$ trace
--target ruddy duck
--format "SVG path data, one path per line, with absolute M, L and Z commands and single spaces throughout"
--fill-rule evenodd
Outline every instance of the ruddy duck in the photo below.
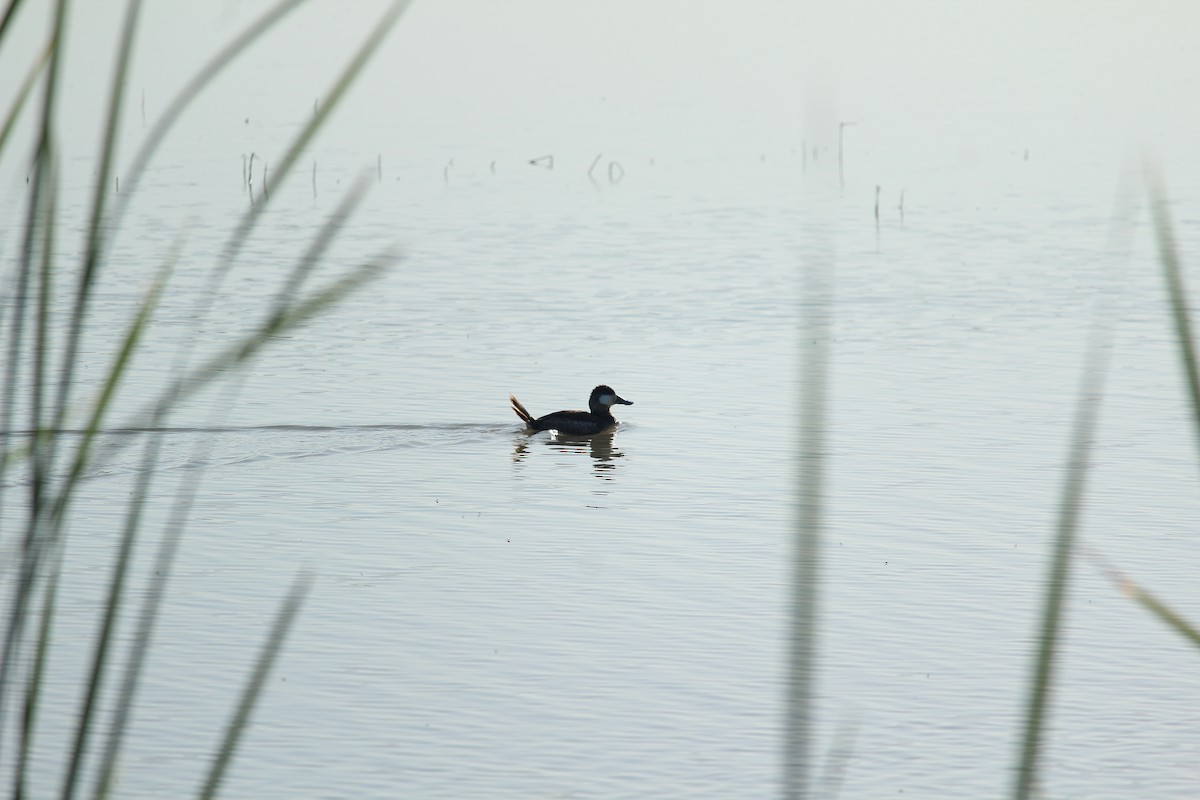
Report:
M 514 413 L 533 431 L 556 430 L 562 434 L 578 436 L 588 436 L 608 430 L 618 423 L 609 410 L 613 404 L 633 405 L 633 403 L 618 396 L 610 386 L 600 385 L 592 390 L 589 400 L 589 411 L 575 410 L 558 411 L 535 419 L 515 397 L 510 394 L 510 400 Z

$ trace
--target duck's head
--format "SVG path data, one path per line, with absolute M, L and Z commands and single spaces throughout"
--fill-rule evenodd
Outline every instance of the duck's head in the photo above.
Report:
M 589 406 L 593 412 L 606 411 L 616 404 L 632 405 L 633 403 L 620 397 L 612 388 L 606 385 L 599 385 L 594 388 L 589 399 Z

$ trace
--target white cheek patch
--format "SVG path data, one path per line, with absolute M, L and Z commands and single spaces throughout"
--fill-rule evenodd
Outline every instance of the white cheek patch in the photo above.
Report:
M 614 403 L 615 397 L 614 395 L 605 394 L 598 397 L 598 402 L 606 406 L 610 406 Z

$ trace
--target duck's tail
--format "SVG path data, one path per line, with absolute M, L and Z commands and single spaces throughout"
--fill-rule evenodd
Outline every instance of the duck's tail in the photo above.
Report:
M 526 425 L 532 428 L 535 421 L 535 419 L 517 399 L 514 395 L 510 394 L 510 400 L 513 411 Z

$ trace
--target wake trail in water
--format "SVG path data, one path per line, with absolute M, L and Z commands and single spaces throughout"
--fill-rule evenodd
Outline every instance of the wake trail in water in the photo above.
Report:
M 381 431 L 460 431 L 471 430 L 496 433 L 514 430 L 514 425 L 467 423 L 396 424 L 383 423 L 379 424 L 331 425 L 275 424 L 249 426 L 163 426 L 127 427 L 98 430 L 97 436 L 116 436 L 152 433 L 173 434 L 200 433 L 250 433 L 260 431 L 293 432 L 318 432 L 323 433 L 340 432 Z M 45 431 L 56 435 L 79 436 L 85 435 L 87 431 L 82 429 L 63 429 L 56 431 Z M 20 430 L 8 432 L 7 436 L 18 437 L 30 437 L 36 431 Z M 0 432 L 0 439 L 6 438 L 6 434 Z
M 446 423 L 381 423 L 377 424 L 328 425 L 275 424 L 244 426 L 157 426 L 113 428 L 97 432 L 98 466 L 85 476 L 85 480 L 134 475 L 142 471 L 140 453 L 127 447 L 131 436 L 163 436 L 160 456 L 152 471 L 161 472 L 187 469 L 231 467 L 265 462 L 354 455 L 381 451 L 462 446 L 490 441 L 501 435 L 519 434 L 519 426 L 514 424 Z M 21 470 L 23 459 L 16 455 L 15 473 L 3 486 L 25 485 L 30 477 Z M 30 431 L 17 431 L 1 437 L 16 441 L 33 436 Z M 74 439 L 85 435 L 85 430 L 67 429 L 56 433 Z M 19 445 L 9 453 L 19 452 Z

